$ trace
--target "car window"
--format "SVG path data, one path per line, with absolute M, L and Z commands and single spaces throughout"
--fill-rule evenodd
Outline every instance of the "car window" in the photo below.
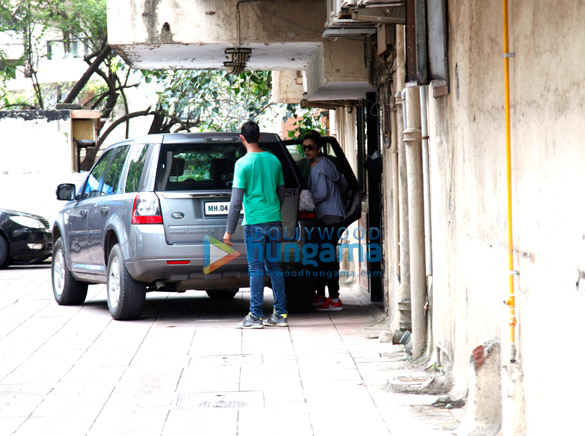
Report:
M 214 189 L 231 188 L 236 160 L 246 153 L 245 147 L 240 143 L 198 143 L 194 144 L 166 145 L 161 149 L 157 177 L 157 190 L 165 190 L 170 191 L 181 190 Z
M 143 171 L 151 146 L 150 144 L 135 144 L 132 148 L 129 158 L 129 166 L 127 180 L 126 178 L 125 192 L 137 192 L 142 185 L 144 176 L 147 171 Z
M 83 194 L 83 198 L 91 198 L 100 195 L 100 183 L 105 171 L 112 156 L 113 150 L 107 150 L 101 157 L 95 165 L 91 171 L 86 181 L 84 188 Z
M 116 148 L 116 154 L 114 157 L 104 178 L 104 181 L 100 190 L 100 195 L 110 195 L 118 192 L 118 186 L 120 179 L 126 156 L 128 152 L 129 147 L 130 146 L 127 145 Z

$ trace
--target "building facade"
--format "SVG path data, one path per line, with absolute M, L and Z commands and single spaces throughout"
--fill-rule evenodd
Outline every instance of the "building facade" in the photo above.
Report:
M 362 266 L 384 272 L 382 278 L 361 283 L 387 310 L 389 327 L 398 341 L 410 335 L 413 357 L 425 358 L 452 376 L 444 387 L 452 396 L 466 399 L 468 420 L 462 427 L 461 434 L 549 435 L 554 433 L 573 434 L 579 414 L 573 392 L 582 385 L 571 366 L 564 368 L 563 361 L 580 362 L 584 354 L 577 341 L 585 326 L 578 313 L 585 303 L 585 228 L 578 190 L 584 180 L 585 150 L 580 141 L 585 91 L 582 85 L 585 5 L 578 2 L 514 2 L 438 0 L 374 1 L 299 0 L 295 1 L 182 1 L 109 0 L 107 5 L 110 45 L 132 65 L 142 68 L 242 68 L 275 70 L 275 94 L 281 100 L 331 109 L 335 115 L 334 131 L 353 163 L 365 193 L 363 223 L 381 230 L 384 253 L 382 264 Z

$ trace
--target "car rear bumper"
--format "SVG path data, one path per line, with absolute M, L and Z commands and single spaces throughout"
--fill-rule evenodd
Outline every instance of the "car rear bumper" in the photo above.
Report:
M 205 243 L 187 244 L 167 244 L 163 226 L 159 225 L 137 225 L 132 227 L 128 243 L 122 247 L 126 261 L 126 266 L 131 276 L 136 280 L 148 283 L 155 283 L 156 281 L 182 283 L 188 290 L 194 287 L 203 289 L 226 288 L 226 283 L 213 285 L 218 280 L 229 282 L 247 283 L 248 279 L 247 267 L 247 261 L 243 244 L 234 244 L 235 253 L 227 253 L 221 258 L 222 252 L 219 248 L 210 250 L 216 257 L 211 257 L 209 248 L 206 248 Z M 215 239 L 218 235 L 212 235 Z
M 217 247 L 206 247 L 205 243 L 189 244 L 167 244 L 163 225 L 137 225 L 132 227 L 128 243 L 122 246 L 127 268 L 131 276 L 136 280 L 163 288 L 168 287 L 174 290 L 201 289 L 215 289 L 239 287 L 245 287 L 249 285 L 248 265 L 245 248 L 243 242 L 236 242 L 232 247 L 236 252 L 228 253 Z M 287 256 L 283 254 L 283 258 L 280 263 L 285 277 L 290 275 L 291 271 L 306 269 L 294 255 Z M 218 240 L 219 235 L 209 235 Z

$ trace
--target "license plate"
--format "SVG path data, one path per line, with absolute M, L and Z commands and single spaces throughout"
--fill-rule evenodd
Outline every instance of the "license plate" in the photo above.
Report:
M 228 215 L 229 207 L 230 202 L 204 202 L 204 214 L 208 216 L 217 216 Z

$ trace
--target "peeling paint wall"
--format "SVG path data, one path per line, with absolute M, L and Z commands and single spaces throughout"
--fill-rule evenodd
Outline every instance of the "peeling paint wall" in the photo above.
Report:
M 564 359 L 579 363 L 585 356 L 585 351 L 576 342 L 585 330 L 585 322 L 580 312 L 585 304 L 585 296 L 579 283 L 585 264 L 585 204 L 581 199 L 581 187 L 585 185 L 585 150 L 583 146 L 585 102 L 585 85 L 583 81 L 585 40 L 584 35 L 585 5 L 579 2 L 510 2 L 511 87 L 512 182 L 515 268 L 520 272 L 516 282 L 518 364 L 523 374 L 523 383 L 509 386 L 504 392 L 504 421 L 506 429 L 525 427 L 527 435 L 572 434 L 580 407 L 573 397 L 576 386 L 575 374 L 562 368 Z M 505 126 L 502 4 L 493 2 L 473 1 L 449 1 L 449 50 L 450 92 L 448 96 L 431 100 L 430 149 L 434 272 L 433 331 L 435 342 L 451 355 L 459 379 L 467 377 L 468 359 L 474 347 L 493 337 L 502 341 L 502 362 L 510 361 L 508 309 L 502 302 L 508 297 Z M 524 408 L 524 419 L 512 412 Z
M 0 112 L 0 131 L 2 131 L 2 145 L 0 149 L 0 174 L 30 174 L 66 171 L 71 171 L 72 166 L 71 157 L 71 140 L 70 136 L 71 128 L 70 111 L 56 111 L 17 111 Z
M 109 39 L 112 44 L 151 43 L 159 42 L 164 23 L 168 23 L 174 41 L 178 43 L 192 43 L 235 42 L 237 35 L 237 0 L 188 0 L 184 1 L 170 0 L 108 0 Z M 326 13 L 324 2 L 312 0 L 298 0 L 294 1 L 250 2 L 240 2 L 240 33 L 243 41 L 251 42 L 282 41 L 313 41 L 320 38 Z M 121 22 L 127 22 L 127 26 L 117 26 Z

